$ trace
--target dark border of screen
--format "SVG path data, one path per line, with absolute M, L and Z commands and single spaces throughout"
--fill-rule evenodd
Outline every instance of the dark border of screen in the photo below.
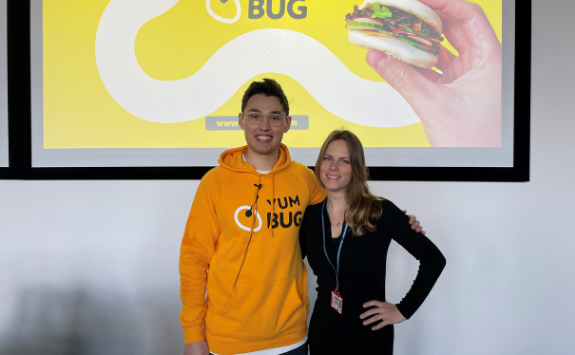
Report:
M 9 165 L 8 129 L 7 92 L 7 14 L 7 7 L 6 0 L 0 0 L 0 168 L 7 168 Z

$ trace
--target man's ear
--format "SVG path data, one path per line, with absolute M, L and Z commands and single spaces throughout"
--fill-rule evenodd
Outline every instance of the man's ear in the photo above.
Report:
M 287 133 L 291 127 L 291 125 L 292 117 L 290 116 L 289 115 L 286 119 L 286 123 L 283 133 Z
M 243 113 L 239 113 L 238 118 L 238 123 L 241 129 L 244 130 Z

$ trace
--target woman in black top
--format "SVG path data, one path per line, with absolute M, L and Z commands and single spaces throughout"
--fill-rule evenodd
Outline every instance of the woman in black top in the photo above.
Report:
M 371 195 L 366 181 L 368 176 L 362 146 L 358 138 L 351 132 L 344 130 L 333 132 L 327 139 L 322 148 L 315 167 L 316 176 L 326 189 L 328 197 L 324 202 L 307 208 L 300 229 L 302 256 L 306 255 L 318 282 L 318 294 L 311 320 L 308 337 L 311 355 L 332 355 L 393 354 L 393 325 L 410 318 L 428 295 L 447 262 L 441 252 L 427 237 L 411 229 L 407 216 L 390 201 Z M 394 304 L 387 302 L 385 296 L 386 256 L 392 238 L 420 261 L 420 268 L 412 287 L 400 303 Z

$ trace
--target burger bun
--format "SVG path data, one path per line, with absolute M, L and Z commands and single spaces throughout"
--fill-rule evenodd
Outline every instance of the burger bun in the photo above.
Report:
M 416 48 L 405 42 L 400 39 L 374 36 L 369 34 L 370 31 L 353 30 L 349 30 L 348 38 L 351 43 L 364 48 L 378 50 L 392 56 L 409 64 L 424 68 L 430 68 L 436 65 L 438 59 L 436 55 Z

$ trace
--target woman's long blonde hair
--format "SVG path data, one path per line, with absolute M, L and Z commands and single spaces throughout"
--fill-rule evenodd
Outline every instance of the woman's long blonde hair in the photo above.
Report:
M 315 175 L 321 186 L 325 187 L 321 181 L 320 174 L 320 167 L 323 161 L 328 145 L 333 141 L 338 140 L 344 140 L 347 144 L 350 156 L 350 161 L 352 169 L 352 179 L 345 191 L 346 200 L 348 204 L 345 219 L 348 224 L 352 229 L 355 236 L 362 236 L 368 232 L 372 232 L 376 230 L 376 222 L 381 216 L 382 212 L 381 199 L 371 193 L 367 184 L 369 177 L 369 171 L 365 164 L 365 159 L 363 147 L 357 136 L 350 131 L 341 129 L 333 131 L 323 144 L 315 165 Z

